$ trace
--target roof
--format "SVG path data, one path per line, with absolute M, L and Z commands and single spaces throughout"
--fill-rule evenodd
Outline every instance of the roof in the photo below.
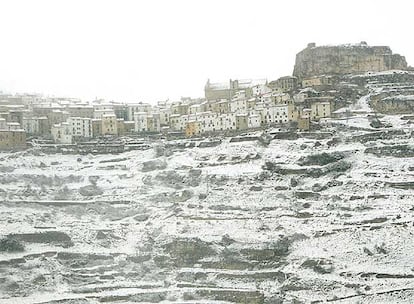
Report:
M 318 102 L 314 102 L 314 104 L 329 104 L 330 106 L 330 102 L 328 101 L 316 101 Z
M 99 110 L 94 110 L 94 112 L 114 112 L 114 110 L 112 109 L 97 109 Z
M 11 130 L 7 129 L 0 129 L 0 132 L 14 132 L 25 133 L 25 130 L 23 129 L 15 129 Z
M 301 92 L 298 93 L 304 93 L 308 92 L 315 93 L 315 94 L 318 93 L 317 91 L 310 87 L 307 87 L 305 88 L 299 91 Z
M 240 79 L 242 80 L 238 80 L 239 84 L 239 88 L 248 88 L 259 85 L 263 85 L 267 83 L 267 79 Z
M 345 113 L 349 111 L 350 111 L 348 107 L 345 107 L 341 108 L 333 112 L 332 113 L 332 114 L 336 114 Z
M 237 80 L 237 79 L 232 81 L 237 81 L 238 83 L 238 88 L 250 88 L 259 85 L 263 85 L 267 83 L 267 79 L 241 79 Z M 208 82 L 206 86 L 207 87 L 214 90 L 226 90 L 230 89 L 230 84 L 232 80 L 230 80 L 226 82 L 220 82 L 212 83 Z
M 84 105 L 76 104 L 74 105 L 72 104 L 67 107 L 69 108 L 83 108 L 88 109 L 92 109 L 95 107 L 88 105 Z
M 297 77 L 296 76 L 292 76 L 288 75 L 289 76 L 283 76 L 277 79 L 277 80 L 292 79 L 297 79 Z
M 210 111 L 204 111 L 206 112 L 197 113 L 197 116 L 202 116 L 206 115 L 217 114 L 217 113 Z
M 82 117 L 76 117 L 72 116 L 67 119 L 78 120 L 90 120 L 90 118 Z
M 6 105 L 2 105 L 2 107 L 11 108 L 23 108 L 26 106 L 22 105 L 8 104 L 4 104 Z

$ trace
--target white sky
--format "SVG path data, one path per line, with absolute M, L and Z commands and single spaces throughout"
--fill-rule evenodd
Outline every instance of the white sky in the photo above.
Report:
M 389 45 L 394 52 L 405 56 L 409 64 L 414 64 L 414 53 L 412 13 L 411 1 L 355 0 L 331 1 L 327 0 L 279 1 L 253 0 L 249 1 L 211 0 L 148 0 L 144 1 L 62 0 L 0 0 L 0 32 L 1 36 L 0 59 L 0 90 L 11 92 L 35 92 L 58 96 L 78 97 L 88 100 L 96 97 L 124 102 L 149 101 L 176 99 L 182 96 L 201 97 L 208 77 L 213 81 L 226 81 L 230 78 L 266 78 L 270 80 L 292 73 L 296 53 L 303 49 L 309 41 L 318 45 L 325 44 L 356 43 L 364 40 L 371 45 Z

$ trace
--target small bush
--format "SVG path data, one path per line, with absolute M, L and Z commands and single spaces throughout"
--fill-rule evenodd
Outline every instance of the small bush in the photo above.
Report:
M 10 237 L 6 237 L 2 239 L 0 239 L 0 252 L 20 252 L 24 251 L 24 247 L 22 243 L 15 239 Z
M 326 153 L 315 154 L 300 158 L 299 160 L 299 164 L 302 165 L 316 165 L 323 166 L 332 163 L 336 162 L 344 158 L 344 155 L 340 153 L 336 152 L 330 154 Z

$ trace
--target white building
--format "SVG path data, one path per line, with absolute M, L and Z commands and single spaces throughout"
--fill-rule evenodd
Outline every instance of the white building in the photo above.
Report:
M 189 107 L 189 114 L 195 114 L 203 112 L 203 108 L 202 104 L 194 104 Z
M 94 113 L 97 112 L 110 111 L 114 112 L 114 106 L 112 103 L 102 102 L 96 103 L 96 100 L 93 104 L 93 109 Z M 101 119 L 103 114 L 99 117 L 95 117 L 95 115 L 94 114 L 94 118 Z
M 231 130 L 236 130 L 236 113 L 225 113 L 219 115 L 216 120 L 216 130 L 220 131 Z
M 137 132 L 160 132 L 161 128 L 160 121 L 160 114 L 149 114 L 145 112 L 135 112 L 134 115 L 134 120 L 135 126 L 134 130 Z
M 148 114 L 145 112 L 135 112 L 134 115 L 134 120 L 135 126 L 134 130 L 137 132 L 146 132 L 148 131 L 147 116 Z
M 185 131 L 187 122 L 189 121 L 189 117 L 188 115 L 184 115 L 174 114 L 170 116 L 170 128 L 175 131 Z
M 270 93 L 272 92 L 271 88 L 270 88 L 265 84 L 258 84 L 252 87 L 252 92 L 253 96 L 255 96 L 259 97 L 265 94 Z
M 6 124 L 7 126 L 6 122 L 6 119 L 4 118 L 0 118 L 0 130 L 6 130 Z
M 26 132 L 27 134 L 38 135 L 42 135 L 47 133 L 48 125 L 48 118 L 45 116 L 41 117 L 23 117 L 23 128 Z
M 6 130 L 12 131 L 15 130 L 20 130 L 22 129 L 19 123 L 17 122 L 7 122 L 6 125 Z
M 288 105 L 284 104 L 280 104 L 282 105 L 267 106 L 262 108 L 261 111 L 261 120 L 262 124 L 268 125 L 277 124 L 283 124 L 288 123 Z
M 248 109 L 247 102 L 247 101 L 245 97 L 238 97 L 238 98 L 231 99 L 233 100 L 229 103 L 229 108 L 230 112 L 235 113 L 242 114 L 247 113 L 247 107 Z
M 163 126 L 169 125 L 170 123 L 171 108 L 160 108 L 159 110 L 160 120 L 160 124 Z
M 102 119 L 104 116 L 109 115 L 115 115 L 115 113 L 113 109 L 97 109 L 99 110 L 94 110 L 94 119 Z
M 258 95 L 258 99 L 261 101 L 259 102 L 263 102 L 267 104 L 273 103 L 272 102 L 272 92 L 267 92 L 269 93 L 265 93 L 259 96 Z
M 67 121 L 66 122 L 70 125 L 71 131 L 72 136 L 80 137 L 89 138 L 93 136 L 92 131 L 92 122 L 90 118 L 76 117 L 69 117 Z
M 218 126 L 217 117 L 218 117 L 217 113 L 209 112 L 198 113 L 196 120 L 200 122 L 199 129 L 200 129 L 200 133 L 212 132 L 217 130 L 217 124 Z
M 51 133 L 54 141 L 56 143 L 67 144 L 71 144 L 72 142 L 71 126 L 68 123 L 64 122 L 62 123 L 53 125 L 51 129 Z
M 252 114 L 248 116 L 248 128 L 259 128 L 261 125 L 261 116 L 258 114 Z
M 134 120 L 134 114 L 138 112 L 142 112 L 151 113 L 152 111 L 152 107 L 150 104 L 141 102 L 136 104 L 131 104 L 127 105 L 127 120 Z

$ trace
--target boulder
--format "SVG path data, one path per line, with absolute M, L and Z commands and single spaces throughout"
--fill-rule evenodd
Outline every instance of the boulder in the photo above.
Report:
M 96 196 L 104 194 L 103 193 L 102 189 L 98 187 L 95 185 L 86 185 L 88 186 L 84 186 L 79 189 L 79 193 L 83 196 L 91 197 Z
M 157 170 L 161 170 L 166 168 L 167 167 L 167 163 L 163 160 L 157 159 L 152 159 L 154 160 L 149 160 L 142 163 L 142 170 L 143 172 L 147 172 Z
M 164 251 L 169 254 L 173 262 L 177 266 L 192 266 L 200 260 L 207 257 L 216 255 L 216 251 L 213 249 L 212 245 L 197 238 L 192 238 L 188 239 L 176 239 L 169 243 L 163 246 Z
M 70 247 L 74 245 L 70 237 L 66 233 L 59 231 L 45 231 L 47 232 L 33 233 L 10 234 L 10 237 L 17 240 L 24 242 L 33 243 L 43 243 L 47 244 L 60 246 L 65 247 Z
M 262 186 L 254 185 L 250 187 L 249 190 L 252 191 L 261 191 L 263 190 Z
M 332 163 L 336 162 L 344 158 L 344 154 L 337 152 L 333 152 L 335 153 L 325 153 L 315 154 L 303 157 L 299 159 L 298 163 L 303 166 L 311 166 L 315 165 L 322 166 Z
M 379 157 L 388 156 L 396 157 L 401 158 L 409 158 L 414 157 L 414 146 L 410 145 L 387 145 L 389 146 L 371 147 L 365 149 L 365 153 L 368 153 L 373 154 Z

